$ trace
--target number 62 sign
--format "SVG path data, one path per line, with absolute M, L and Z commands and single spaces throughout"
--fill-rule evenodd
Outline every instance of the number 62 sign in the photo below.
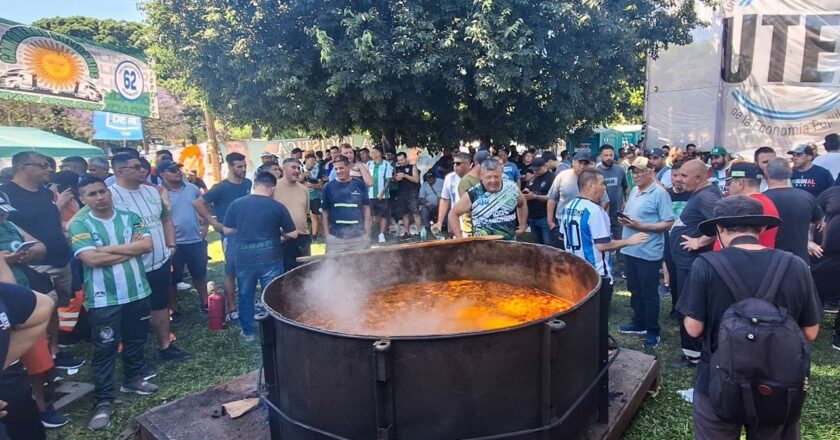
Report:
M 115 85 L 117 90 L 122 97 L 128 100 L 136 100 L 142 96 L 144 84 L 142 73 L 140 67 L 136 64 L 130 61 L 122 61 L 117 67 L 115 71 Z

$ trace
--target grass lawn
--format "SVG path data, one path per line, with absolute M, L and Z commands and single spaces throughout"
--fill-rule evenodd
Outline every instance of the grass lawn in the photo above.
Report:
M 86 429 L 93 400 L 90 395 L 63 409 L 72 422 L 60 429 L 49 431 L 49 439 L 112 439 L 129 426 L 133 418 L 151 408 L 229 380 L 258 368 L 261 362 L 258 343 L 246 343 L 239 338 L 236 326 L 219 333 L 212 333 L 207 330 L 206 317 L 199 312 L 196 291 L 180 292 L 179 305 L 184 315 L 180 324 L 172 329 L 178 338 L 176 345 L 194 354 L 192 360 L 183 364 L 157 365 L 159 376 L 151 381 L 160 386 L 160 390 L 150 397 L 118 393 L 116 412 L 109 429 L 94 433 Z M 669 363 L 678 358 L 679 336 L 675 322 L 668 320 L 667 313 L 670 309 L 670 297 L 663 301 L 661 320 L 663 324 L 661 345 L 655 351 L 662 362 L 662 387 L 658 394 L 647 398 L 625 434 L 626 439 L 692 439 L 691 406 L 677 395 L 676 391 L 691 387 L 695 370 L 678 370 L 668 367 Z M 831 348 L 831 330 L 834 317 L 826 315 L 820 337 L 812 346 L 812 366 L 811 389 L 803 414 L 803 439 L 840 439 L 840 352 Z M 630 299 L 622 281 L 618 281 L 612 307 L 611 333 L 622 347 L 642 350 L 642 338 L 618 334 L 617 325 L 629 321 Z M 217 234 L 210 244 L 210 278 L 221 284 L 221 250 Z M 66 379 L 75 381 L 91 381 L 89 362 L 92 356 L 89 343 L 71 349 L 71 353 L 89 361 L 77 374 Z M 146 359 L 156 360 L 151 334 Z M 313 246 L 313 254 L 323 253 L 323 244 Z

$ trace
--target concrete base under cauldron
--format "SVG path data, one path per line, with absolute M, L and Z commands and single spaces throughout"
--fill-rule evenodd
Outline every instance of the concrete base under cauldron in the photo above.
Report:
M 208 440 L 251 439 L 269 439 L 268 410 L 265 405 L 237 419 L 231 419 L 226 416 L 214 418 L 212 412 L 220 410 L 223 403 L 256 396 L 257 371 L 197 394 L 185 397 L 150 410 L 137 418 L 139 440 L 163 440 L 204 439 Z M 592 422 L 582 437 L 595 440 L 620 438 L 644 399 L 649 392 L 658 390 L 661 367 L 655 357 L 634 350 L 622 349 L 609 370 L 611 396 L 609 422 L 605 424 Z

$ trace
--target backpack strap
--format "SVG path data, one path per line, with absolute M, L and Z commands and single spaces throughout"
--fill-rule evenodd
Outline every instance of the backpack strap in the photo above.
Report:
M 793 259 L 793 254 L 783 251 L 775 251 L 766 273 L 771 275 L 764 279 L 756 294 L 757 297 L 766 301 L 773 303 L 784 278 L 787 274 L 787 270 Z
M 749 297 L 753 296 L 754 293 L 749 291 L 743 282 L 734 272 L 725 255 L 720 252 L 704 252 L 699 257 L 707 261 L 729 289 L 737 302 Z

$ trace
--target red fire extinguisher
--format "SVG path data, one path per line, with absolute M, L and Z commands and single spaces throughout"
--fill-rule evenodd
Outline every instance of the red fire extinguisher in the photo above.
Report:
M 208 282 L 208 291 L 210 294 L 208 297 L 208 319 L 209 330 L 214 331 L 222 331 L 225 327 L 225 299 L 223 295 L 221 295 L 213 282 Z

